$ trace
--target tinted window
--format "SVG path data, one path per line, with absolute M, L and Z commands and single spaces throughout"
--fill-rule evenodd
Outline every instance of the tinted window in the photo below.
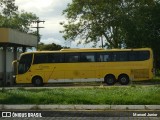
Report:
M 150 58 L 150 54 L 149 51 L 134 51 L 130 52 L 129 56 L 129 60 L 132 61 L 141 61 L 146 60 Z
M 22 56 L 21 56 L 18 67 L 18 74 L 22 74 L 28 71 L 31 65 L 32 61 L 32 56 L 34 55 L 30 54 L 26 54 Z
M 34 60 L 33 64 L 39 64 L 44 63 L 48 63 L 48 54 L 34 54 Z
M 43 53 L 41 54 L 40 52 L 39 54 L 35 54 L 34 56 L 34 60 L 33 64 L 49 63 L 60 63 L 64 62 L 64 54 L 52 53 Z
M 114 62 L 127 61 L 141 61 L 146 60 L 150 58 L 150 52 L 148 51 L 116 51 L 112 52 L 107 52 L 97 53 L 97 61 L 100 62 L 112 62 L 116 61 Z
M 48 54 L 48 63 L 60 63 L 64 62 L 64 54 L 59 54 L 57 53 L 53 54 L 55 53 L 52 53 Z
M 97 56 L 97 61 L 100 62 L 108 62 L 112 61 L 112 54 L 110 52 L 106 52 L 104 53 L 98 53 Z
M 95 53 L 81 53 L 81 56 L 80 61 L 83 62 L 95 62 Z
M 65 62 L 70 63 L 79 62 L 80 56 L 78 53 L 66 53 L 65 56 Z
M 56 53 L 44 53 L 42 54 L 38 53 L 34 55 L 34 60 L 33 64 L 50 63 L 62 63 L 66 62 L 66 63 L 83 62 L 96 62 L 94 61 L 101 62 L 110 62 L 131 61 L 141 61 L 149 59 L 150 55 L 150 52 L 148 51 L 113 51 L 111 52 L 104 52 L 92 53 L 94 52 L 88 53 Z
M 112 57 L 113 61 L 128 61 L 128 52 L 121 51 L 123 52 L 113 52 L 113 59 Z
M 139 60 L 146 60 L 150 58 L 150 54 L 149 51 L 140 51 L 139 55 L 140 53 L 139 58 Z

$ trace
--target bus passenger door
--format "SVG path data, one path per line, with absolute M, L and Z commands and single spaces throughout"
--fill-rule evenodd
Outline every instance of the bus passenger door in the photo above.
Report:
M 22 56 L 21 57 L 18 64 L 18 74 L 16 76 L 16 83 L 31 83 L 31 74 L 30 69 L 32 62 L 32 56 L 34 55 L 30 54 L 25 54 Z

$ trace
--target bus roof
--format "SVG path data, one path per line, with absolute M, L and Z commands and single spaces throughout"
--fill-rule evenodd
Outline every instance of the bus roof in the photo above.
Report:
M 132 51 L 143 50 L 147 50 L 151 51 L 151 48 L 141 48 L 127 49 L 109 49 L 95 48 L 74 48 L 70 49 L 63 49 L 55 51 L 36 51 L 21 53 L 24 54 L 39 53 L 59 53 L 74 52 L 103 52 L 101 51 L 105 52 L 106 51 L 107 52 L 108 51 L 112 52 L 110 51 Z
M 106 50 L 102 48 L 72 48 L 70 49 L 62 49 L 59 51 L 87 51 L 100 50 Z

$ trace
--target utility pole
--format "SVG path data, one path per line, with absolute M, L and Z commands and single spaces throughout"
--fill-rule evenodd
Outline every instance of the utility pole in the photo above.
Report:
M 37 30 L 37 47 L 38 45 L 39 41 L 40 43 L 40 38 L 39 29 L 41 28 L 45 28 L 43 27 L 39 27 L 39 23 L 43 22 L 44 23 L 46 21 L 37 20 L 36 21 L 32 21 L 32 22 L 37 24 L 37 26 L 36 27 L 32 27 L 32 28 L 36 28 Z
M 101 40 L 102 48 L 104 48 L 103 41 L 103 36 L 101 36 Z

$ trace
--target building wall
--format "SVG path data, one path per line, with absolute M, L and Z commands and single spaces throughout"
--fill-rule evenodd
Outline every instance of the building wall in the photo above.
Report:
M 7 51 L 6 58 L 7 56 L 6 66 L 7 76 L 7 80 L 10 80 L 12 76 L 13 70 L 12 62 L 14 59 L 14 53 L 10 51 Z M 4 71 L 4 57 L 3 59 L 4 54 L 3 50 L 0 50 L 0 79 L 2 80 L 3 79 Z M 19 51 L 17 54 L 17 59 L 19 57 L 20 53 Z
M 20 45 L 31 46 L 37 46 L 37 36 L 21 32 L 14 29 L 6 28 L 0 28 L 0 43 L 11 43 Z
M 3 57 L 3 52 L 4 51 L 0 50 L 0 62 L 1 60 L 0 65 L 0 79 L 2 79 L 3 67 L 4 62 Z

